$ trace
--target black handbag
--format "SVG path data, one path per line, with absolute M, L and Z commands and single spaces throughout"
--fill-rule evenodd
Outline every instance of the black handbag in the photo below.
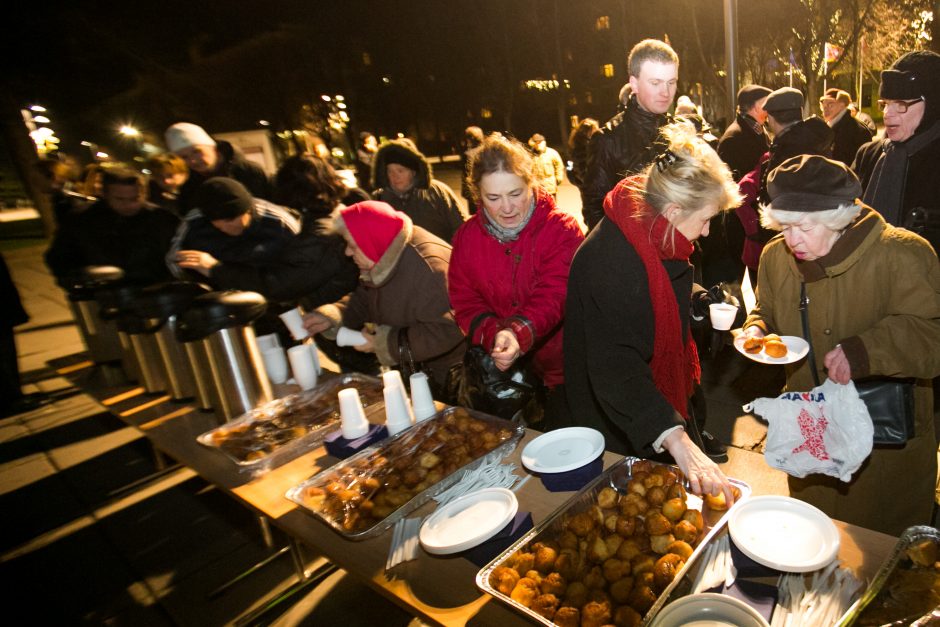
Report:
M 477 327 L 484 319 L 496 315 L 491 313 L 485 313 L 476 317 L 470 326 L 467 338 L 468 347 L 464 355 L 458 398 L 458 404 L 486 413 L 510 420 L 537 398 L 538 382 L 528 365 L 526 356 L 520 357 L 507 371 L 500 371 L 496 366 L 491 356 L 482 346 L 472 344 L 472 338 Z
M 433 371 L 422 362 L 415 361 L 408 336 L 408 327 L 401 327 L 398 333 L 399 359 L 399 368 L 403 381 L 407 384 L 411 375 L 417 372 L 423 372 L 427 375 L 430 388 L 434 399 L 449 405 L 458 405 L 458 394 L 460 387 L 460 378 L 462 374 L 462 364 L 454 364 L 448 371 L 444 381 L 440 381 L 433 375 Z
M 873 443 L 877 445 L 886 445 L 901 446 L 915 436 L 914 407 L 914 379 L 883 377 L 870 377 L 853 382 L 860 397 L 867 407 L 874 426 Z M 808 308 L 809 300 L 806 294 L 805 283 L 801 283 L 800 310 L 804 337 L 809 345 L 808 358 L 815 384 L 820 385 L 808 321 Z

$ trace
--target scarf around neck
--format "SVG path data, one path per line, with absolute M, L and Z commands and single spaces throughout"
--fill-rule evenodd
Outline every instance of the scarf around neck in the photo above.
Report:
M 485 208 L 482 211 L 484 218 L 484 225 L 487 231 L 497 239 L 502 242 L 513 241 L 517 239 L 522 231 L 527 225 L 534 214 L 536 203 L 536 194 L 532 192 L 532 196 L 527 214 L 520 224 L 514 227 L 508 228 L 499 226 L 495 221 L 491 219 Z
M 701 371 L 696 346 L 690 334 L 683 346 L 683 328 L 678 305 L 670 278 L 663 264 L 664 260 L 688 261 L 693 251 L 693 246 L 678 230 L 672 229 L 670 222 L 642 200 L 633 197 L 632 189 L 645 184 L 645 176 L 636 176 L 623 180 L 608 196 L 604 204 L 606 216 L 615 223 L 640 257 L 646 271 L 654 318 L 653 356 L 650 365 L 655 386 L 683 418 L 689 419 L 688 404 L 696 383 L 700 380 Z

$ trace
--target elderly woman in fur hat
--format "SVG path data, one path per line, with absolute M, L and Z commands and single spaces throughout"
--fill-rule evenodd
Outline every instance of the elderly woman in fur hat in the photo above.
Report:
M 791 495 L 818 507 L 831 517 L 897 536 L 910 525 L 930 524 L 937 473 L 931 378 L 940 374 L 940 264 L 926 240 L 911 232 L 889 225 L 879 213 L 857 200 L 863 191 L 858 179 L 843 163 L 817 156 L 803 155 L 790 158 L 768 175 L 768 190 L 771 201 L 761 212 L 765 227 L 783 232 L 766 244 L 759 267 L 758 302 L 743 326 L 745 337 L 762 337 L 768 333 L 807 337 L 812 347 L 811 356 L 786 366 L 788 390 L 808 391 L 828 377 L 840 385 L 874 376 L 914 379 L 914 436 L 901 446 L 875 446 L 870 456 L 848 484 L 822 474 L 788 478 Z M 807 316 L 806 336 L 800 309 L 805 308 Z
M 304 317 L 304 325 L 310 333 L 321 333 L 332 340 L 340 326 L 362 331 L 366 341 L 355 349 L 365 353 L 374 353 L 381 365 L 397 368 L 409 350 L 415 363 L 424 363 L 439 401 L 453 400 L 441 397 L 453 367 L 461 365 L 465 347 L 464 336 L 455 321 L 448 298 L 447 275 L 452 246 L 415 224 L 408 216 L 379 201 L 366 201 L 338 209 L 333 215 L 333 227 L 346 241 L 345 254 L 352 258 L 360 272 L 359 286 L 353 293 L 337 303 L 322 306 Z

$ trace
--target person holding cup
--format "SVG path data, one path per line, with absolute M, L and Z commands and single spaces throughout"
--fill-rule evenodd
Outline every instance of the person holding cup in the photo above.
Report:
M 338 302 L 320 307 L 304 316 L 304 324 L 308 332 L 334 339 L 341 326 L 360 331 L 365 342 L 352 346 L 358 352 L 374 354 L 382 366 L 396 368 L 407 358 L 423 365 L 442 401 L 454 401 L 442 396 L 461 366 L 465 347 L 464 336 L 454 319 L 447 293 L 447 273 L 452 246 L 420 227 L 415 226 L 407 215 L 380 201 L 363 201 L 333 212 L 332 229 L 343 237 L 346 243 L 345 254 L 353 259 L 360 272 L 359 285 L 350 295 Z
M 567 294 L 564 350 L 566 383 L 569 405 L 577 410 L 577 424 L 602 431 L 609 451 L 646 456 L 668 452 L 689 480 L 693 493 L 723 495 L 729 502 L 734 500 L 730 483 L 715 462 L 704 452 L 691 401 L 700 376 L 700 364 L 690 328 L 693 306 L 706 291 L 693 283 L 693 268 L 689 261 L 695 239 L 708 234 L 710 219 L 734 207 L 742 200 L 729 170 L 712 148 L 686 124 L 672 124 L 661 129 L 670 146 L 643 173 L 623 179 L 604 200 L 605 215 L 576 253 L 571 266 Z

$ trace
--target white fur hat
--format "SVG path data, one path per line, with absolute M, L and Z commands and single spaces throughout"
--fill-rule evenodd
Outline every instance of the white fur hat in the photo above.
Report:
M 202 127 L 191 123 L 182 122 L 171 125 L 167 130 L 165 134 L 165 141 L 168 151 L 175 153 L 186 148 L 197 145 L 214 146 L 217 144 Z

